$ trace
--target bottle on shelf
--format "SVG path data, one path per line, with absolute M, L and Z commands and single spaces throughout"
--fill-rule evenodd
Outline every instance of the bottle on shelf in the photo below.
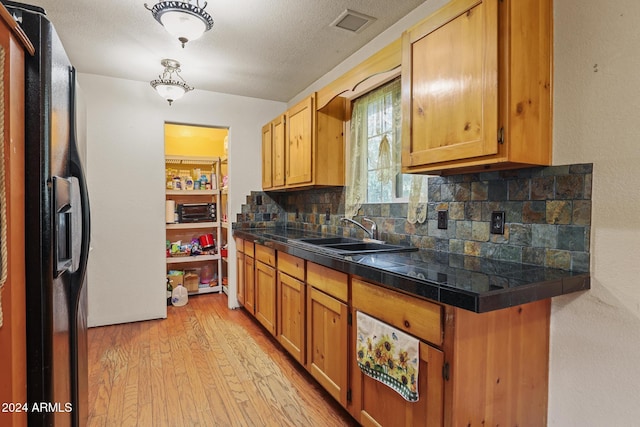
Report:
M 172 286 L 170 278 L 167 278 L 166 281 L 167 281 L 166 292 L 167 302 L 167 306 L 170 306 L 172 303 L 172 296 L 173 286 Z

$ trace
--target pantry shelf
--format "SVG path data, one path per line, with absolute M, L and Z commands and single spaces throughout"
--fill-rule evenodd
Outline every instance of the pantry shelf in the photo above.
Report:
M 220 226 L 220 223 L 216 222 L 201 222 L 197 223 L 166 223 L 166 229 L 172 230 L 175 229 L 206 229 Z
M 219 260 L 221 255 L 217 254 L 215 255 L 202 255 L 190 256 L 166 257 L 166 263 L 169 264 L 191 263 L 208 261 Z

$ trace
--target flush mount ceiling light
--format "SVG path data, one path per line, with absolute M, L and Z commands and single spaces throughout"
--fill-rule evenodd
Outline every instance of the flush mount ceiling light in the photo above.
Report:
M 162 74 L 159 78 L 151 81 L 150 84 L 160 95 L 168 101 L 169 105 L 174 101 L 182 97 L 185 93 L 194 89 L 193 87 L 190 87 L 180 75 L 180 64 L 178 61 L 171 59 L 162 59 L 161 64 L 165 67 Z
M 178 38 L 181 43 L 183 48 L 187 42 L 201 37 L 203 33 L 209 30 L 213 27 L 214 22 L 211 16 L 204 10 L 207 5 L 206 1 L 200 7 L 200 0 L 187 0 L 183 1 L 177 0 L 171 1 L 160 1 L 151 8 L 145 3 L 145 7 L 152 12 L 153 17 L 171 34 Z

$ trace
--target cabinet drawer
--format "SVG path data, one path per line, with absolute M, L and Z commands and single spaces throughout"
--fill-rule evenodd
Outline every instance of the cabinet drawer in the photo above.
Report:
M 236 251 L 240 253 L 244 253 L 244 243 L 243 239 L 236 237 L 235 236 Z
M 338 271 L 309 262 L 307 264 L 307 283 L 315 288 L 320 290 L 344 302 L 348 302 L 348 275 Z
M 302 259 L 288 254 L 284 252 L 278 252 L 277 257 L 278 270 L 287 274 L 292 277 L 296 278 L 303 281 L 305 280 L 305 261 Z
M 267 247 L 262 245 L 256 244 L 255 247 L 255 258 L 263 263 L 275 268 L 276 266 L 276 262 L 275 249 Z M 246 248 L 245 246 L 245 254 L 246 252 Z
M 245 241 L 244 242 L 243 246 L 244 252 L 247 256 L 254 257 L 254 244 L 253 242 Z
M 442 347 L 443 339 L 443 321 L 442 306 L 412 297 L 357 279 L 352 278 L 352 306 L 356 309 L 379 319 L 416 337 Z

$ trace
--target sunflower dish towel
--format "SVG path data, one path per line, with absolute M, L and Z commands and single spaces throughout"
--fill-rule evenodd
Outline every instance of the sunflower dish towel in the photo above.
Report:
M 419 341 L 415 338 L 367 315 L 358 311 L 356 316 L 357 328 L 356 354 L 358 366 L 367 375 L 379 381 L 393 389 L 409 402 L 418 401 Z

